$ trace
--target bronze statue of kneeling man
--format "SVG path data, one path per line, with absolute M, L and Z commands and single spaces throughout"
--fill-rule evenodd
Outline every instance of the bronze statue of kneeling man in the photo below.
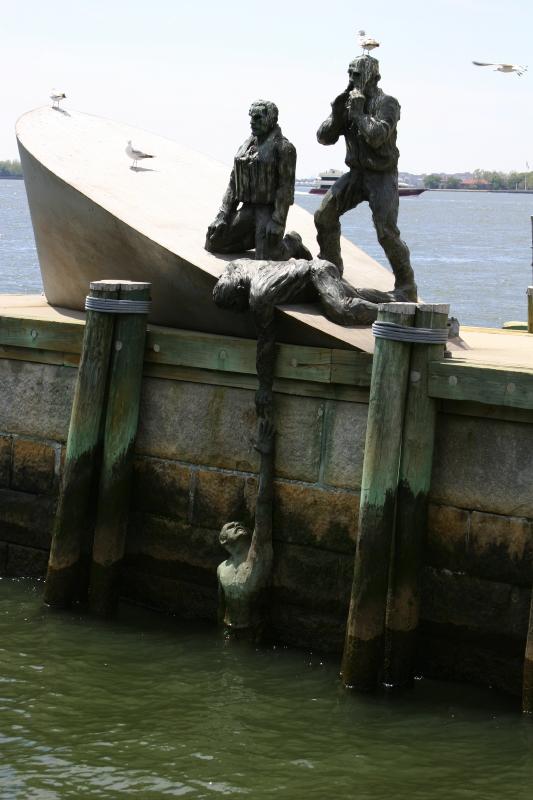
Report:
M 252 311 L 258 337 L 256 363 L 259 382 L 259 388 L 256 394 L 256 408 L 259 416 L 268 415 L 271 405 L 275 351 L 275 325 L 274 318 L 275 306 L 284 303 L 312 302 L 319 301 L 322 311 L 327 318 L 343 326 L 371 325 L 377 318 L 378 304 L 406 300 L 401 291 L 385 292 L 374 289 L 356 289 L 341 277 L 341 270 L 330 262 L 320 259 L 305 260 L 301 259 L 284 262 L 238 259 L 228 264 L 214 287 L 213 298 L 218 307 L 238 312 Z
M 270 583 L 273 553 L 272 548 L 272 511 L 274 444 L 275 432 L 270 420 L 260 420 L 256 447 L 261 455 L 258 492 L 256 501 L 255 522 L 253 534 L 240 522 L 229 522 L 222 527 L 219 537 L 220 543 L 231 555 L 218 566 L 217 573 L 219 589 L 219 619 L 228 637 L 243 638 L 256 641 L 262 636 L 267 607 L 267 594 Z
M 284 137 L 278 124 L 278 108 L 273 102 L 260 100 L 253 103 L 249 111 L 252 134 L 237 151 L 229 182 L 216 218 L 208 228 L 204 249 L 212 253 L 242 253 L 255 248 L 255 259 L 275 259 L 281 261 L 291 258 L 311 258 L 311 254 L 303 244 L 300 235 L 294 232 L 284 235 L 288 211 L 294 200 L 296 153 L 294 146 Z

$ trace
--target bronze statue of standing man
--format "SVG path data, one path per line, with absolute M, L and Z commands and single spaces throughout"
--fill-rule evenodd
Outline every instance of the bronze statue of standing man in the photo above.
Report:
M 340 217 L 366 199 L 371 209 L 378 239 L 391 265 L 395 278 L 395 295 L 398 300 L 417 301 L 417 290 L 408 247 L 401 238 L 397 223 L 399 201 L 398 192 L 398 162 L 399 152 L 396 145 L 396 130 L 400 115 L 400 105 L 396 99 L 385 94 L 377 85 L 380 78 L 378 60 L 368 55 L 362 55 L 350 63 L 348 71 L 349 79 L 348 87 L 333 101 L 331 114 L 318 129 L 317 136 L 319 143 L 329 145 L 336 143 L 341 135 L 345 137 L 346 149 L 346 163 L 349 169 L 328 191 L 315 215 L 315 221 L 320 252 L 319 257 L 335 264 L 343 272 L 340 244 Z

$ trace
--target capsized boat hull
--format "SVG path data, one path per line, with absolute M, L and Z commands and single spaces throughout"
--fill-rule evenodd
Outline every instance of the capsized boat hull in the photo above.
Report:
M 83 309 L 90 281 L 107 278 L 151 281 L 153 305 L 149 321 L 164 325 L 221 334 L 254 337 L 255 331 L 250 314 L 240 315 L 218 309 L 212 301 L 212 289 L 226 262 L 240 255 L 218 256 L 206 252 L 203 246 L 207 227 L 217 212 L 229 175 L 229 167 L 163 138 L 125 125 L 78 112 L 66 112 L 46 107 L 24 114 L 17 123 L 17 136 L 46 298 L 51 305 L 78 310 Z M 323 346 L 347 346 L 346 337 L 312 308 L 292 306 L 280 310 L 280 338 L 290 342 Z M 356 286 L 370 286 L 386 290 L 392 288 L 392 274 L 344 238 L 342 244 L 346 278 Z M 314 220 L 308 212 L 294 205 L 290 210 L 287 228 L 297 230 L 310 249 L 316 253 Z M 124 151 L 130 138 L 134 145 L 157 156 L 134 171 Z

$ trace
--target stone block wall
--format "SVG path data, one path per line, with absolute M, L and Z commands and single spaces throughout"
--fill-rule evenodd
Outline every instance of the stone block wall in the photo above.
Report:
M 130 598 L 184 614 L 215 619 L 217 602 L 216 567 L 226 555 L 218 542 L 218 532 L 225 522 L 236 519 L 252 526 L 257 485 L 258 456 L 251 442 L 255 427 L 254 394 L 250 390 L 150 378 L 144 383 L 137 447 L 131 520 L 124 574 L 124 594 Z M 366 404 L 280 394 L 275 398 L 277 436 L 274 514 L 274 570 L 271 602 L 273 634 L 284 642 L 336 652 L 342 647 L 353 567 L 367 408 Z M 336 462 L 332 453 L 343 451 L 343 464 Z
M 62 445 L 57 442 L 4 433 L 0 433 L 0 574 L 16 577 L 22 576 L 40 577 L 45 573 L 58 491 Z
M 420 668 L 423 673 L 489 684 L 516 694 L 521 691 L 522 672 L 529 617 L 533 571 L 533 424 L 442 413 L 438 421 L 428 525 L 428 536 L 423 583 L 423 622 L 420 643 Z
M 419 671 L 429 676 L 471 680 L 519 693 L 533 576 L 533 421 L 487 418 L 480 405 L 479 416 L 442 411 L 438 418 L 423 586 Z M 185 380 L 148 377 L 144 379 L 122 593 L 128 599 L 182 615 L 215 620 L 217 599 L 216 566 L 226 556 L 217 541 L 221 525 L 234 518 L 252 525 L 257 484 L 258 456 L 251 443 L 255 428 L 254 399 L 252 390 Z M 311 397 L 302 383 L 302 394 L 277 393 L 275 398 L 277 439 L 274 526 L 274 574 L 271 600 L 273 631 L 278 641 L 341 654 L 353 568 L 367 411 L 365 402 L 323 398 L 315 388 Z M 4 359 L 0 359 L 0 380 L 3 390 L 0 406 L 0 573 L 10 575 L 44 575 L 69 420 L 76 371 L 73 367 Z
M 217 541 L 222 524 L 236 518 L 252 526 L 259 460 L 251 442 L 255 429 L 254 392 L 249 389 L 146 377 L 143 384 L 126 555 L 123 573 L 123 595 L 134 601 L 184 615 L 215 620 L 217 599 L 216 568 L 226 554 Z M 272 611 L 274 635 L 284 642 L 336 652 L 342 648 L 353 566 L 367 411 L 367 404 L 280 393 L 275 398 L 277 430 Z M 44 575 L 72 400 L 76 370 L 70 367 L 0 359 L 0 375 L 4 388 L 4 401 L 0 405 L 0 429 L 7 432 L 0 440 L 0 471 L 7 494 L 0 512 L 0 551 L 4 574 Z M 31 567 L 23 558 L 33 556 Z M 15 505 L 19 518 L 13 519 Z

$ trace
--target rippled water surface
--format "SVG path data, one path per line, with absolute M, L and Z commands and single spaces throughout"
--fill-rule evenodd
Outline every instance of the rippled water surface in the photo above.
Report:
M 0 292 L 9 293 L 38 293 L 42 291 L 42 284 L 24 183 L 22 180 L 0 180 Z
M 527 318 L 526 287 L 531 284 L 531 226 L 530 217 L 533 213 L 533 195 L 496 194 L 471 192 L 427 192 L 418 197 L 401 198 L 399 222 L 403 237 L 409 245 L 421 297 L 430 302 L 450 302 L 453 314 L 464 324 L 500 327 L 506 320 Z M 42 288 L 34 240 L 23 181 L 0 180 L 0 292 L 41 292 Z M 342 218 L 343 234 L 383 264 L 388 265 L 376 239 L 368 206 L 365 202 L 357 209 L 349 212 Z M 297 189 L 296 201 L 311 212 L 317 208 L 322 198 Z M 317 249 L 315 242 L 306 242 L 314 253 Z
M 401 198 L 399 220 L 402 236 L 409 246 L 420 295 L 428 302 L 451 303 L 451 312 L 464 324 L 500 327 L 506 320 L 527 319 L 526 287 L 532 283 L 531 260 L 531 216 L 533 212 L 533 195 L 469 192 L 427 192 L 417 197 Z M 377 241 L 368 204 L 364 204 L 342 216 L 343 234 L 387 267 L 387 262 Z M 321 202 L 321 196 L 298 193 L 296 202 L 313 212 Z
M 106 624 L 78 614 L 50 612 L 42 606 L 40 582 L 0 579 L 0 797 L 4 800 L 47 800 L 97 798 L 232 797 L 310 799 L 409 800 L 530 800 L 533 783 L 533 724 L 520 718 L 515 704 L 491 692 L 420 680 L 406 697 L 360 698 L 345 694 L 337 684 L 337 665 L 310 654 L 283 649 L 257 650 L 225 644 L 211 628 L 191 628 L 167 618 L 133 608 L 123 608 L 117 620 Z

